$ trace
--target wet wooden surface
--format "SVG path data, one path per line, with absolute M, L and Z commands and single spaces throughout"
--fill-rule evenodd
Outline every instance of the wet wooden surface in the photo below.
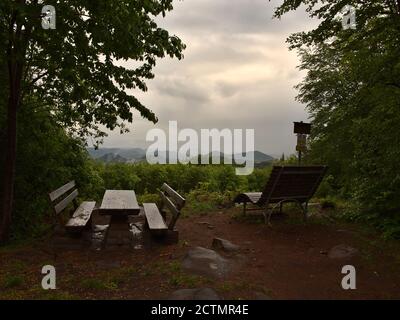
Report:
M 135 192 L 132 190 L 107 190 L 105 193 L 99 210 L 100 214 L 115 215 L 136 215 L 140 213 L 140 208 L 136 198 Z
M 148 225 L 149 225 L 150 230 L 159 231 L 164 231 L 168 230 L 168 228 L 155 203 L 143 203 L 143 206 Z
M 72 230 L 79 229 L 85 227 L 89 220 L 96 203 L 93 201 L 84 201 L 74 213 L 72 218 L 67 222 L 66 226 L 67 230 Z

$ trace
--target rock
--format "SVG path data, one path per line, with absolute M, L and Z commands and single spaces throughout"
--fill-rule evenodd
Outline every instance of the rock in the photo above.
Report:
M 346 259 L 351 258 L 355 256 L 359 253 L 358 249 L 353 248 L 349 246 L 342 244 L 337 246 L 336 246 L 331 249 L 328 254 L 328 257 L 332 259 Z
M 182 266 L 184 270 L 195 273 L 201 275 L 209 276 L 217 278 L 222 278 L 226 276 L 230 271 L 230 265 L 228 260 L 223 258 L 219 254 L 212 250 L 201 247 L 195 247 L 188 252 L 183 261 Z
M 228 252 L 232 252 L 237 251 L 241 248 L 239 246 L 234 244 L 227 240 L 220 238 L 214 238 L 212 244 L 213 249 L 222 250 Z
M 196 289 L 184 289 L 178 290 L 172 293 L 170 297 L 167 299 L 172 300 L 221 300 L 221 299 L 218 295 L 213 289 L 207 288 L 200 288 Z

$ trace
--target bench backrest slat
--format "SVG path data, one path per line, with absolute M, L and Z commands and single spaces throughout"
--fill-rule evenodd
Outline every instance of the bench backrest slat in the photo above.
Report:
M 323 166 L 312 166 L 306 167 L 292 166 L 275 166 L 272 171 L 269 179 L 263 191 L 260 203 L 264 204 L 264 203 L 277 201 L 281 199 L 289 199 L 287 198 L 297 199 L 301 202 L 307 202 L 314 194 L 327 170 L 327 167 Z
M 70 190 L 75 187 L 75 181 L 71 181 L 59 188 L 49 194 L 50 201 L 52 202 L 54 201 Z
M 161 188 L 161 190 L 165 192 L 170 197 L 174 200 L 179 211 L 185 204 L 185 202 L 186 200 L 166 183 L 164 183 Z
M 78 195 L 78 191 L 76 188 L 75 190 L 54 206 L 55 213 L 58 214 L 64 210 Z
M 180 215 L 181 209 L 184 207 L 186 200 L 173 189 L 168 185 L 165 182 L 161 188 L 160 195 L 162 203 L 162 209 L 165 205 L 168 208 L 172 215 L 172 217 L 168 225 L 168 230 L 173 230 L 176 223 Z

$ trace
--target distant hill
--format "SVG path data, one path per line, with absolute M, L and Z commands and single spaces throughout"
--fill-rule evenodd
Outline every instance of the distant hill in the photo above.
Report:
M 139 148 L 101 148 L 97 149 L 91 148 L 87 148 L 88 152 L 92 158 L 104 162 L 108 163 L 113 162 L 135 162 L 146 161 L 146 150 Z M 267 165 L 272 162 L 275 158 L 262 152 L 258 151 L 253 151 L 254 159 L 254 163 L 262 166 Z M 219 155 L 221 159 L 222 164 L 225 157 L 233 157 L 220 152 L 214 151 L 209 153 L 210 159 L 212 155 Z M 168 151 L 166 151 L 166 159 L 168 163 L 169 156 Z
M 258 151 L 254 151 L 253 154 L 254 158 L 254 162 L 257 163 L 272 162 L 275 158 L 262 152 Z
M 107 154 L 111 154 L 118 155 L 128 160 L 132 160 L 132 159 L 136 160 L 145 158 L 146 152 L 144 149 L 138 148 L 100 148 L 96 150 L 95 148 L 88 148 L 87 150 L 92 158 L 97 159 Z
M 123 163 L 128 162 L 128 159 L 125 158 L 119 155 L 119 154 L 118 154 L 109 153 L 105 154 L 100 157 L 96 158 L 98 160 L 107 163 Z

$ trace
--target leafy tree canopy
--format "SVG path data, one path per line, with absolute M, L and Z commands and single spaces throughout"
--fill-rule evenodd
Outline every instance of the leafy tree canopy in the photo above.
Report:
M 1 27 L 0 31 L 2 39 L 9 39 L 9 43 L 2 43 L 2 54 L 17 62 L 24 60 L 25 67 L 22 88 L 23 97 L 32 93 L 38 97 L 37 102 L 41 105 L 51 106 L 51 112 L 62 125 L 83 134 L 98 133 L 96 124 L 101 124 L 111 129 L 123 126 L 123 122 L 132 122 L 132 112 L 135 108 L 143 117 L 156 123 L 157 117 L 153 112 L 138 101 L 134 95 L 128 93 L 127 89 L 147 90 L 145 80 L 155 77 L 152 71 L 157 59 L 167 55 L 181 59 L 185 46 L 178 37 L 172 36 L 165 30 L 157 26 L 154 18 L 173 9 L 172 0 L 148 0 L 144 1 L 130 0 L 78 0 L 46 1 L 45 5 L 53 5 L 56 10 L 56 29 L 43 29 L 41 25 L 41 10 L 44 4 L 41 0 L 3 0 L 0 4 Z M 133 60 L 130 68 L 117 65 L 116 60 Z M 26 46 L 26 54 L 22 58 L 23 51 Z
M 299 91 L 298 100 L 306 105 L 313 121 L 310 161 L 328 163 L 335 178 L 335 185 L 358 205 L 361 212 L 393 219 L 395 227 L 391 228 L 400 235 L 400 219 L 397 213 L 400 209 L 400 175 L 398 169 L 398 160 L 400 156 L 400 60 L 400 0 L 350 1 L 308 1 L 286 0 L 275 12 L 276 18 L 305 4 L 310 15 L 320 18 L 321 22 L 317 28 L 309 32 L 302 32 L 292 35 L 288 40 L 290 47 L 298 49 L 301 60 L 300 69 L 307 71 L 305 79 L 297 87 Z M 353 30 L 343 30 L 340 15 L 341 9 L 349 3 L 356 8 L 357 28 Z

